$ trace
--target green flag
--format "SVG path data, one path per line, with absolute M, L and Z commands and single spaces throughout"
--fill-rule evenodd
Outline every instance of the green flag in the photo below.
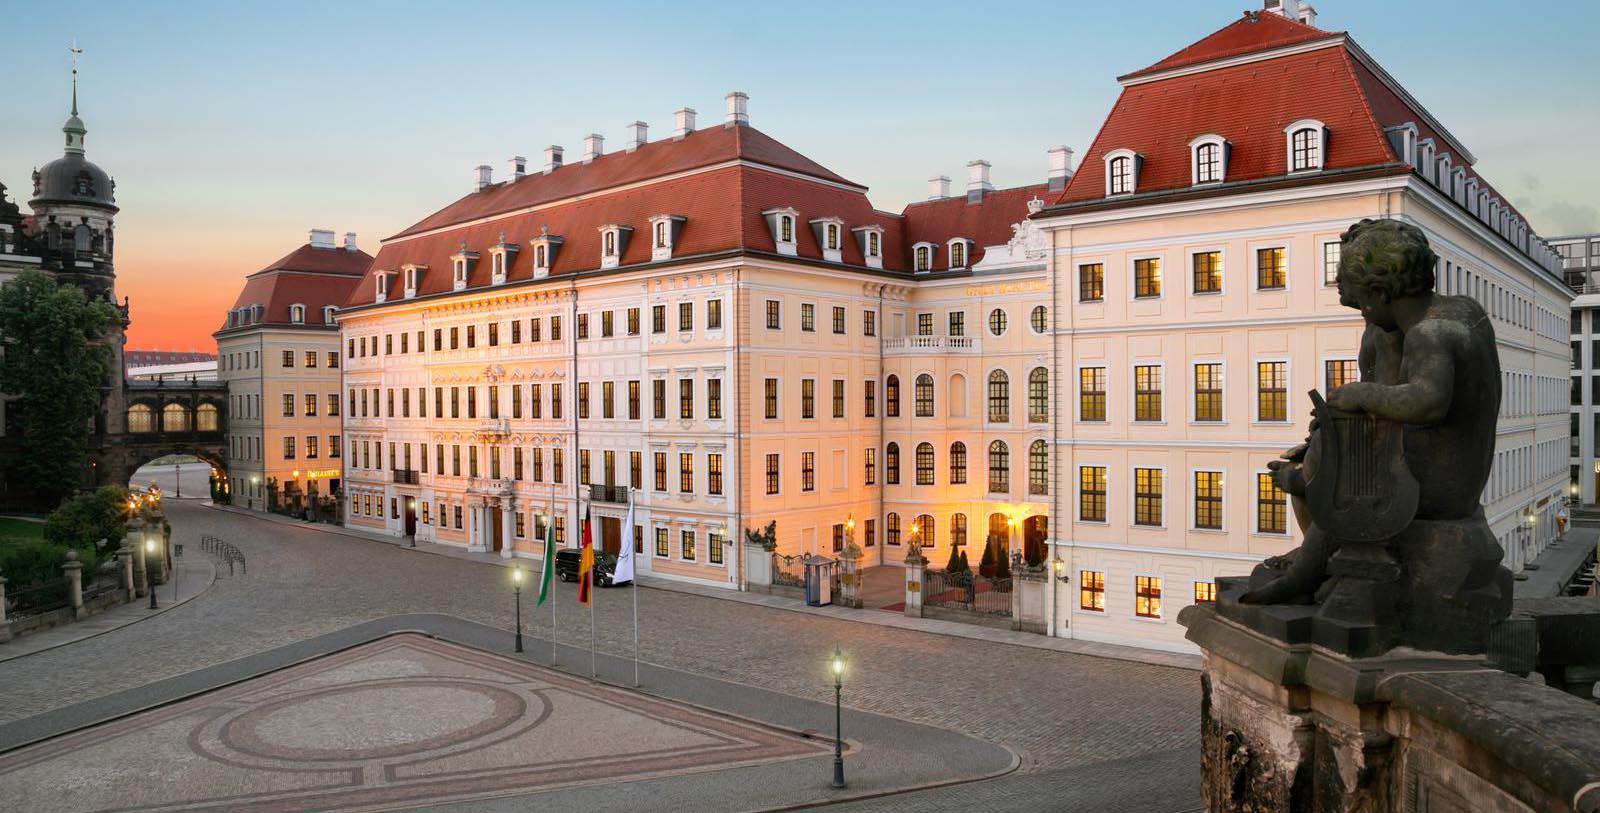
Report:
M 553 516 L 547 517 L 544 542 L 543 563 L 539 592 L 536 606 L 542 606 L 549 594 L 555 570 L 554 521 Z

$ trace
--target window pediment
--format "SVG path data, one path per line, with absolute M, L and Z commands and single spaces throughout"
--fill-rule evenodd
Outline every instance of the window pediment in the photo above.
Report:
M 651 229 L 652 262 L 669 259 L 673 256 L 674 248 L 687 218 L 681 215 L 660 214 L 650 217 Z
M 797 224 L 799 220 L 799 212 L 791 207 L 780 207 L 763 211 L 762 215 L 767 221 L 778 253 L 793 256 L 797 255 Z
M 1144 156 L 1126 148 L 1109 151 L 1103 158 L 1105 170 L 1105 195 L 1110 196 L 1133 194 L 1137 189 Z
M 621 257 L 625 253 L 629 237 L 632 231 L 631 227 L 619 224 L 606 224 L 598 227 L 601 239 L 600 268 L 613 268 L 620 265 Z
M 1191 157 L 1191 183 L 1195 185 L 1221 183 L 1226 180 L 1228 159 L 1231 151 L 1231 145 L 1222 135 L 1212 133 L 1199 136 L 1189 142 Z
M 1325 166 L 1328 135 L 1327 127 L 1323 122 L 1314 119 L 1302 119 L 1291 123 L 1285 127 L 1287 165 L 1289 173 L 1321 171 Z
M 831 262 L 841 262 L 844 237 L 844 220 L 836 216 L 828 216 L 810 220 L 809 224 L 812 228 L 814 236 L 822 252 L 823 260 Z
M 883 237 L 885 231 L 880 225 L 858 226 L 851 230 L 856 238 L 865 263 L 868 267 L 877 268 L 882 268 Z

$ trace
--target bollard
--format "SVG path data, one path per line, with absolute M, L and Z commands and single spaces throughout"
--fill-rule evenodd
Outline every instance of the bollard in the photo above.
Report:
M 78 552 L 70 549 L 66 554 L 66 562 L 62 564 L 63 575 L 67 582 L 72 612 L 74 620 L 78 620 L 84 617 L 84 613 L 81 578 L 82 564 L 78 559 Z
M 10 624 L 6 616 L 5 586 L 7 582 L 2 573 L 0 576 L 0 643 L 8 642 L 11 638 Z

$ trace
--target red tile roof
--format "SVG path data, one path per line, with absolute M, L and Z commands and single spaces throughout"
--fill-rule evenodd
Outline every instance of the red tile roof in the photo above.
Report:
M 862 188 L 752 127 L 743 125 L 732 127 L 717 126 L 691 132 L 681 139 L 663 139 L 647 143 L 632 152 L 622 151 L 605 154 L 588 163 L 573 162 L 548 173 L 537 171 L 469 194 L 394 236 L 400 237 L 642 181 L 738 159 L 768 165 L 833 182 Z
M 962 237 L 975 241 L 976 245 L 968 262 L 975 264 L 983 259 L 985 247 L 1005 244 L 1014 237 L 1012 226 L 1028 216 L 1028 201 L 1037 198 L 1047 200 L 1051 197 L 1047 183 L 994 191 L 985 195 L 981 203 L 969 204 L 964 194 L 942 200 L 913 203 L 904 210 L 906 250 L 920 242 L 931 242 L 941 247 L 935 259 L 935 269 L 942 270 L 949 260 L 942 249 L 949 240 Z
M 1337 35 L 1338 32 L 1328 32 L 1270 12 L 1249 11 L 1236 21 L 1146 68 L 1125 75 L 1119 79 L 1126 80 L 1211 61 L 1308 42 Z
M 253 323 L 234 325 L 233 328 L 292 324 L 289 309 L 292 304 L 304 304 L 306 324 L 323 325 L 322 309 L 326 306 L 343 304 L 372 262 L 372 256 L 363 251 L 351 251 L 341 248 L 321 248 L 305 245 L 248 277 L 231 310 L 246 309 L 259 305 L 264 309 L 260 320 Z M 225 320 L 219 331 L 230 329 Z
M 1105 154 L 1127 148 L 1143 156 L 1136 193 L 1192 188 L 1189 141 L 1211 132 L 1226 137 L 1230 145 L 1226 183 L 1283 177 L 1288 174 L 1285 126 L 1302 118 L 1323 121 L 1329 133 L 1324 166 L 1329 171 L 1394 163 L 1396 159 L 1367 103 L 1347 52 L 1341 47 L 1331 47 L 1125 87 L 1090 148 L 1081 167 L 1056 202 L 1060 204 L 1105 199 Z
M 739 156 L 788 170 L 784 173 L 741 162 L 609 191 L 581 183 L 584 170 L 604 169 L 606 178 L 642 178 L 640 172 L 621 170 L 630 154 L 601 157 L 591 164 L 564 167 L 548 175 L 534 175 L 463 198 L 385 242 L 361 283 L 349 291 L 346 308 L 374 303 L 378 273 L 396 274 L 389 302 L 401 297 L 403 265 L 427 265 L 416 290 L 417 297 L 452 291 L 452 258 L 464 246 L 479 255 L 469 273 L 467 289 L 489 286 L 492 272 L 491 248 L 502 240 L 519 247 L 507 264 L 507 283 L 533 279 L 531 241 L 543 232 L 563 239 L 549 274 L 552 279 L 599 269 L 601 250 L 600 225 L 617 224 L 633 228 L 618 266 L 651 263 L 650 216 L 666 213 L 686 218 L 673 248 L 674 259 L 734 252 L 776 252 L 776 246 L 763 211 L 788 207 L 797 211 L 797 257 L 822 262 L 824 254 L 808 221 L 833 216 L 845 221 L 840 262 L 860 270 L 865 262 L 852 228 L 877 225 L 883 229 L 883 269 L 893 272 L 910 268 L 910 244 L 924 239 L 941 244 L 955 236 L 971 238 L 980 247 L 1009 241 L 1012 225 L 1028 217 L 1027 200 L 1046 191 L 1044 185 L 992 192 L 980 203 L 967 205 L 964 197 L 909 206 L 903 216 L 874 209 L 861 186 L 841 186 L 843 179 L 755 130 L 742 126 L 697 132 L 679 141 L 653 142 L 632 154 L 652 167 L 651 176 L 660 177 L 662 167 L 672 167 L 670 174 L 705 164 L 709 145 L 737 146 Z M 521 211 L 539 202 L 575 198 L 531 211 Z M 509 190 L 516 191 L 517 204 L 508 203 Z

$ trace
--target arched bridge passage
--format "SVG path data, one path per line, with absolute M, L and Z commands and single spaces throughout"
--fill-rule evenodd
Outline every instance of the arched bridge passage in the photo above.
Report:
M 107 436 L 107 445 L 96 464 L 96 485 L 112 484 L 126 485 L 135 471 L 152 460 L 171 454 L 186 454 L 205 461 L 222 477 L 226 478 L 228 401 L 226 382 L 199 380 L 125 382 L 126 413 L 123 433 Z

